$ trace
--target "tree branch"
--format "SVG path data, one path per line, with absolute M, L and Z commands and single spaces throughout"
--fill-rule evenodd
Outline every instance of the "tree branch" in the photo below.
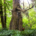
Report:
M 21 10 L 23 9 L 17 7 L 17 8 L 19 11 L 17 12 L 24 12 L 28 10 L 33 8 L 34 6 L 34 5 L 30 8 L 25 10 Z

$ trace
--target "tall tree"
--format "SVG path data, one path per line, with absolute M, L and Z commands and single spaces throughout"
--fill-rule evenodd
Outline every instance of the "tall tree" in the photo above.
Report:
M 6 21 L 3 20 L 6 18 L 3 18 L 3 11 L 2 4 L 2 0 L 0 0 L 0 12 L 1 18 L 2 28 L 6 28 L 6 24 L 5 26 L 6 22 L 5 24 Z
M 13 6 L 12 17 L 10 24 L 10 31 L 11 29 L 14 30 L 16 29 L 17 19 L 18 17 L 17 16 L 16 5 L 17 7 L 16 2 L 16 0 L 13 0 Z
M 4 28 L 6 28 L 6 2 L 5 1 L 7 0 L 4 0 L 4 13 L 3 11 L 4 15 L 3 13 L 4 17 L 3 15 L 4 24 Z
M 18 30 L 22 30 L 22 20 L 21 11 L 20 13 L 18 9 L 17 8 L 17 7 L 21 8 L 20 5 L 19 1 L 21 0 L 13 0 L 13 6 L 12 17 L 10 24 L 10 31 L 12 29 L 13 30 L 17 29 Z
M 13 6 L 12 17 L 10 24 L 10 30 L 14 30 L 18 29 L 18 30 L 22 31 L 22 19 L 21 12 L 25 12 L 24 13 L 28 10 L 30 9 L 33 8 L 34 5 L 33 4 L 31 8 L 30 7 L 30 5 L 28 9 L 24 10 L 25 9 L 22 10 L 20 6 L 20 0 L 13 0 Z M 29 16 L 27 12 L 26 14 L 28 17 L 29 19 Z
M 2 26 L 4 29 L 3 22 L 3 16 L 2 5 L 2 0 L 0 0 L 0 12 L 1 18 Z

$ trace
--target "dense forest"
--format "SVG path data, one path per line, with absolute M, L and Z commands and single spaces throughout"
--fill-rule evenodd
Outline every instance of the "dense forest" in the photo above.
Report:
M 36 36 L 36 0 L 0 0 L 0 35 L 3 36 Z

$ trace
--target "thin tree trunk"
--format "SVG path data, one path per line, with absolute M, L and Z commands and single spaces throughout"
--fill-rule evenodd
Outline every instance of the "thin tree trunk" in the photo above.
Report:
M 2 0 L 0 0 L 0 12 L 1 18 L 2 26 L 4 29 L 3 23 L 4 25 L 3 20 L 3 16 L 2 5 Z
M 5 22 L 7 21 L 4 21 L 3 14 L 2 4 L 2 0 L 0 0 L 0 12 L 1 18 L 2 28 L 6 28 Z
M 3 19 L 4 23 L 3 21 L 4 25 L 4 28 L 6 28 L 6 5 L 5 7 L 6 3 L 5 5 L 6 1 L 5 3 L 6 0 L 4 0 L 4 13 L 3 11 L 4 14 Z

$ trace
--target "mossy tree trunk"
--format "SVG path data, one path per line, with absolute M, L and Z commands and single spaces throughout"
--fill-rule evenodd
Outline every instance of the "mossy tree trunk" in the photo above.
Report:
M 18 17 L 17 15 L 17 11 L 15 7 L 18 6 L 16 4 L 16 0 L 13 0 L 13 6 L 12 17 L 10 24 L 10 30 L 15 30 L 16 28 L 17 21 Z
M 18 9 L 17 8 L 17 7 L 21 8 L 19 2 L 21 0 L 13 0 L 13 6 L 12 17 L 10 24 L 10 30 L 18 30 L 22 31 L 22 20 L 21 11 L 20 13 Z

